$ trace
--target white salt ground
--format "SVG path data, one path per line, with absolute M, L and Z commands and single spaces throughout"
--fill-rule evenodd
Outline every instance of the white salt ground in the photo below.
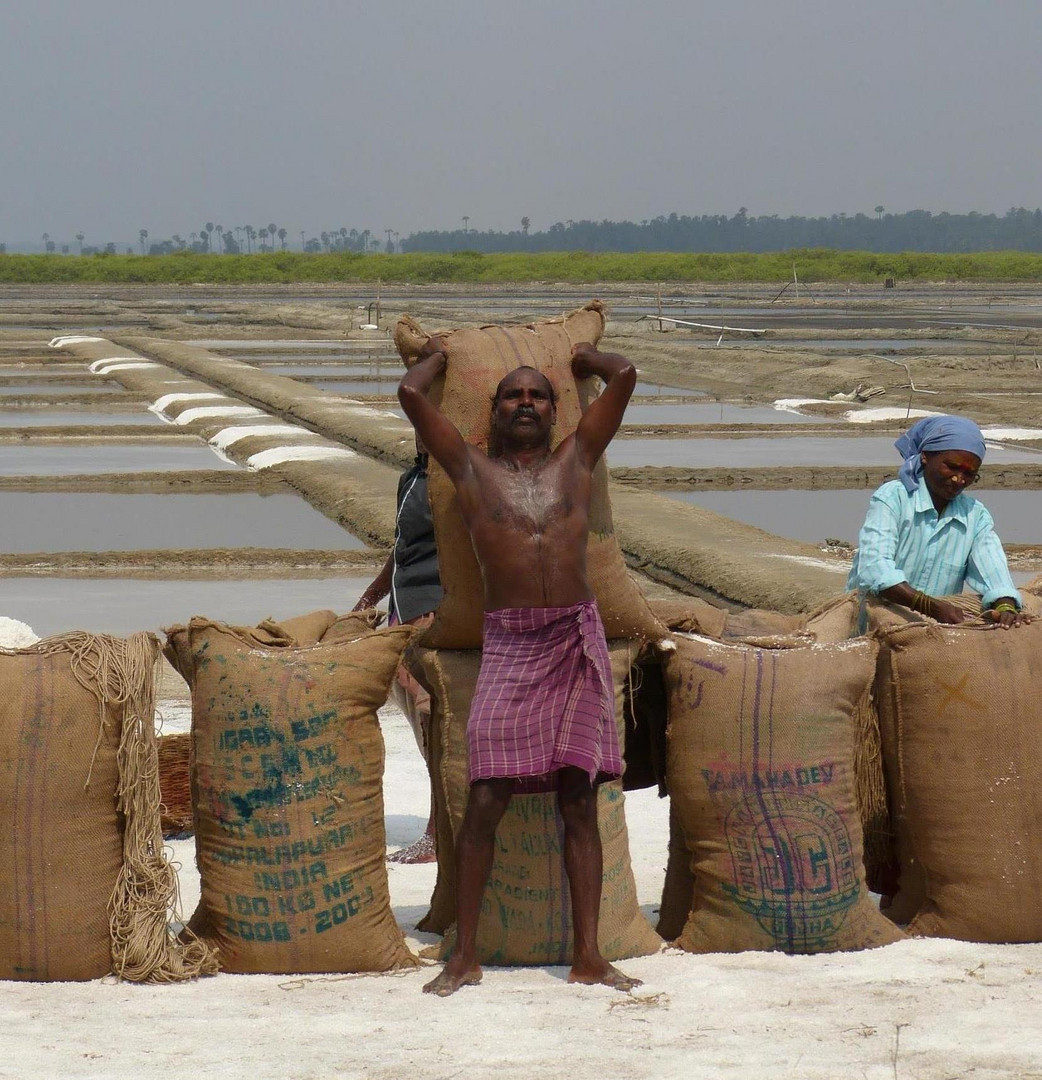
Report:
M 0 648 L 9 649 L 22 649 L 40 640 L 31 627 L 25 623 L 15 619 L 0 616 Z
M 249 457 L 245 463 L 247 468 L 258 471 L 289 462 L 304 461 L 348 460 L 357 456 L 356 452 L 329 444 L 304 446 L 282 446 L 259 452 Z
M 857 409 L 850 410 L 844 413 L 844 418 L 851 423 L 865 424 L 877 421 L 902 420 L 908 419 L 912 420 L 934 415 L 942 415 L 928 410 L 911 409 L 896 407 L 877 407 L 879 408 Z
M 136 986 L 108 980 L 83 984 L 0 983 L 0 1077 L 46 1080 L 56 1077 L 256 1080 L 260 1078 L 400 1080 L 506 1077 L 612 1080 L 616 1078 L 791 1078 L 795 1080 L 918 1080 L 1042 1077 L 1042 945 L 987 946 L 943 940 L 917 940 L 863 953 L 803 958 L 764 953 L 694 956 L 671 950 L 618 965 L 645 981 L 632 995 L 565 983 L 566 968 L 487 969 L 483 984 L 441 1001 L 420 993 L 436 967 L 387 976 L 218 976 L 178 986 Z M 397 709 L 381 711 L 387 748 L 387 828 L 392 848 L 418 837 L 427 815 L 428 781 L 411 732 Z M 638 897 L 652 920 L 662 885 L 668 831 L 666 803 L 649 790 L 627 795 L 627 814 Z M 393 906 L 413 949 L 437 940 L 413 929 L 428 906 L 435 867 L 388 865 Z M 170 844 L 180 869 L 184 909 L 190 914 L 199 896 L 192 839 Z M 173 731 L 187 720 L 169 718 L 164 730 Z

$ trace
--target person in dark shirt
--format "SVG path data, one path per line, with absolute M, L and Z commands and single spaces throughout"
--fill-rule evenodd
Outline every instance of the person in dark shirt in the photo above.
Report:
M 394 546 L 379 574 L 366 589 L 356 605 L 355 610 L 369 609 L 388 596 L 389 624 L 405 623 L 422 627 L 428 626 L 443 595 L 438 568 L 437 551 L 428 495 L 427 453 L 418 439 L 415 463 L 399 478 Z M 392 697 L 409 720 L 421 752 L 427 761 L 427 745 L 431 708 L 429 695 L 403 663 L 392 685 Z M 391 861 L 406 863 L 432 862 L 436 858 L 433 805 L 424 835 L 413 844 L 390 856 Z

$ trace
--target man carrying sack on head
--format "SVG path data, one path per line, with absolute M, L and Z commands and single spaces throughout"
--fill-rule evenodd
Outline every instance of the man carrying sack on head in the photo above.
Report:
M 607 386 L 581 417 L 577 429 L 551 452 L 549 439 L 556 416 L 554 387 L 536 368 L 519 367 L 502 379 L 493 398 L 489 453 L 465 442 L 458 429 L 428 401 L 427 392 L 446 365 L 442 342 L 431 338 L 399 387 L 399 401 L 426 447 L 451 479 L 481 570 L 484 587 L 483 660 L 468 723 L 470 797 L 456 845 L 457 940 L 452 957 L 425 990 L 443 997 L 482 980 L 475 943 L 482 896 L 491 867 L 496 828 L 516 790 L 556 791 L 565 830 L 564 859 L 572 900 L 575 945 L 569 981 L 628 989 L 638 984 L 607 963 L 599 950 L 597 933 L 602 880 L 602 856 L 597 817 L 597 783 L 622 775 L 606 639 L 586 573 L 592 470 L 619 426 L 636 381 L 635 368 L 621 356 L 601 353 L 585 342 L 572 349 L 572 373 L 578 378 L 597 375 Z

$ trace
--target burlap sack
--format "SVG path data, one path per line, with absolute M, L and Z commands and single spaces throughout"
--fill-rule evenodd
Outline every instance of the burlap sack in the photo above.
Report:
M 153 716 L 158 640 L 149 633 L 122 639 L 76 632 L 45 640 L 18 651 L 0 650 L 0 818 L 6 826 L 0 830 L 0 979 L 72 981 L 98 978 L 111 972 L 133 981 L 176 981 L 217 970 L 213 954 L 198 941 L 179 946 L 168 929 L 168 914 L 176 899 L 176 873 L 164 857 L 158 809 L 159 793 Z
M 1042 622 L 1007 631 L 975 626 L 943 627 L 936 624 L 911 624 L 886 632 L 878 670 L 877 697 L 901 873 L 893 917 L 909 919 L 910 933 L 996 943 L 1042 941 L 1042 860 L 1036 840 L 1042 823 L 1042 699 L 1035 690 L 1042 647 Z
M 354 638 L 302 648 L 256 644 L 251 634 L 200 618 L 170 632 L 167 654 L 192 688 L 193 711 L 193 789 L 201 899 L 189 928 L 218 947 L 224 971 L 284 973 L 386 970 L 415 964 L 390 909 L 385 862 L 386 849 L 382 784 L 385 751 L 375 711 L 386 702 L 390 682 L 413 629 L 405 627 L 359 632 Z
M 669 814 L 668 856 L 656 931 L 667 942 L 675 941 L 682 933 L 692 908 L 695 889 L 695 880 L 691 867 L 691 858 L 675 808 L 671 803 Z
M 655 616 L 670 630 L 696 634 L 718 640 L 755 644 L 764 639 L 778 639 L 781 647 L 794 647 L 801 637 L 806 645 L 813 641 L 829 643 L 845 640 L 854 634 L 857 611 L 857 594 L 841 594 L 809 613 L 792 615 L 768 610 L 752 609 L 729 611 L 695 597 L 673 597 L 648 600 L 648 604 Z
M 903 935 L 875 908 L 864 881 L 861 832 L 854 791 L 854 739 L 852 715 L 873 675 L 876 646 L 866 638 L 839 644 L 772 650 L 677 636 L 675 653 L 667 658 L 665 672 L 670 695 L 668 785 L 691 860 L 694 888 L 692 907 L 678 945 L 692 952 L 762 949 L 806 953 L 864 948 L 897 940 Z
M 192 831 L 193 827 L 190 776 L 191 734 L 186 732 L 160 736 L 157 741 L 159 774 L 161 826 L 164 838 L 174 837 Z
M 595 301 L 563 318 L 525 326 L 494 326 L 443 333 L 448 363 L 446 374 L 433 385 L 430 398 L 455 425 L 468 442 L 487 450 L 493 394 L 501 378 L 522 364 L 537 368 L 550 380 L 557 394 L 557 421 L 552 433 L 552 447 L 573 432 L 594 391 L 592 378 L 577 383 L 571 372 L 571 346 L 584 340 L 596 344 L 604 331 L 603 305 Z M 481 647 L 484 594 L 482 580 L 468 532 L 459 511 L 454 487 L 442 469 L 431 460 L 429 490 L 439 554 L 439 568 L 445 596 L 423 644 L 433 648 L 472 649 Z M 655 640 L 664 634 L 628 573 L 614 533 L 609 499 L 607 467 L 603 457 L 594 470 L 589 518 L 587 571 L 609 639 Z M 406 364 L 412 363 L 429 336 L 412 319 L 404 318 L 397 325 L 394 340 Z
M 563 828 L 554 793 L 515 795 L 497 831 L 494 862 L 483 900 L 477 940 L 480 961 L 489 964 L 569 964 L 572 951 L 571 906 L 563 860 Z M 454 837 L 462 822 L 468 794 L 466 723 L 482 656 L 478 651 L 426 650 L 421 657 L 427 681 L 433 692 L 432 728 L 437 732 L 436 804 L 450 824 L 449 835 Z M 599 922 L 599 945 L 606 959 L 615 960 L 657 952 L 662 943 L 639 910 L 630 859 L 621 780 L 599 786 L 598 815 L 603 854 L 603 883 Z M 610 642 L 617 721 L 621 726 L 624 686 L 637 649 L 634 643 Z M 446 844 L 438 831 L 439 881 L 451 882 L 455 870 L 454 845 Z M 447 927 L 454 918 L 454 894 L 446 883 L 434 898 L 449 909 L 438 912 Z M 441 952 L 443 959 L 452 949 L 450 933 Z
M 908 625 L 938 625 L 935 620 L 902 605 L 888 601 L 876 596 L 867 596 L 862 599 L 863 617 L 870 635 Z M 966 614 L 975 619 L 981 616 L 982 606 L 980 597 L 973 594 L 964 593 L 956 595 L 945 596 L 940 598 L 960 607 Z

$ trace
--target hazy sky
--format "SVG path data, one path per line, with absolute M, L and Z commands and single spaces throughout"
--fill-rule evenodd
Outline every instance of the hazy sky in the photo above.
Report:
M 286 226 L 293 238 L 340 226 L 407 232 L 431 226 L 514 229 L 526 214 L 535 230 L 571 218 L 643 219 L 666 213 L 826 214 L 915 209 L 996 211 L 1042 204 L 1042 65 L 1039 61 L 1039 5 L 1031 0 L 720 0 L 649 0 L 595 4 L 586 0 L 368 0 L 9 0 L 0 7 L 0 241 L 38 240 L 43 231 L 66 243 L 81 229 L 90 243 L 135 240 L 142 226 L 155 238 L 198 230 L 204 222 Z

